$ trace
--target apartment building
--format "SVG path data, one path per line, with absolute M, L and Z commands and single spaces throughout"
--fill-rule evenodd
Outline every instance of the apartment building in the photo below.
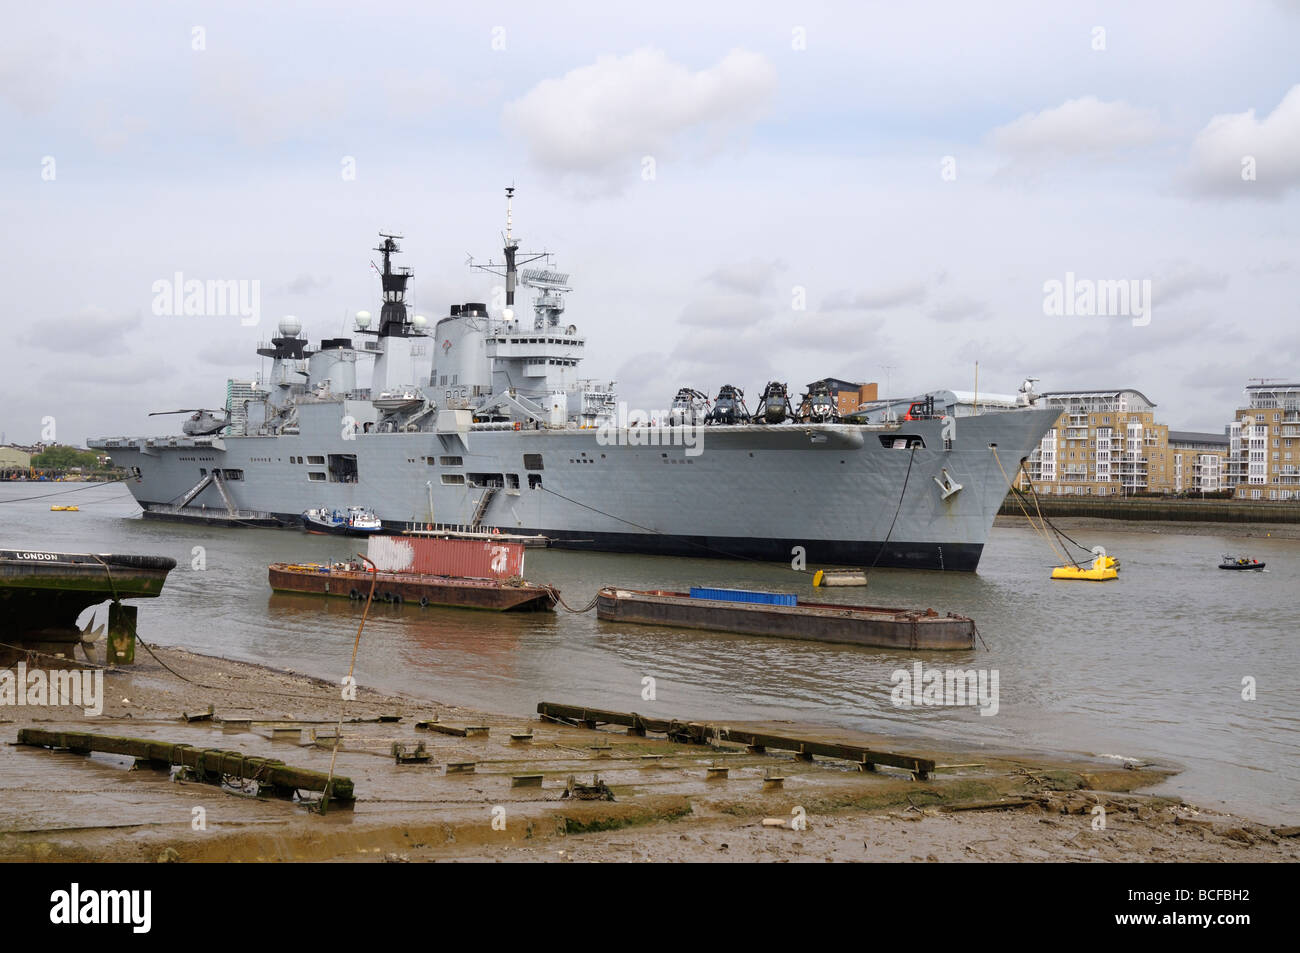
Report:
M 1043 494 L 1068 495 L 1121 496 L 1142 493 L 1173 492 L 1175 482 L 1174 461 L 1170 451 L 1168 426 L 1154 421 L 1155 404 L 1136 389 L 1047 392 L 1039 397 L 1038 406 L 1059 406 L 1061 414 L 1025 464 L 1036 489 Z M 1028 483 L 1023 474 L 1018 478 L 1022 489 Z
M 1173 470 L 1173 493 L 1216 493 L 1231 487 L 1227 479 L 1227 459 L 1230 443 L 1229 435 L 1183 431 L 1169 431 L 1168 441 Z
M 1224 464 L 1226 484 L 1236 488 L 1235 497 L 1239 499 L 1268 500 L 1300 500 L 1300 384 L 1259 384 L 1246 387 L 1247 406 L 1237 409 L 1234 420 L 1227 426 L 1228 450 Z

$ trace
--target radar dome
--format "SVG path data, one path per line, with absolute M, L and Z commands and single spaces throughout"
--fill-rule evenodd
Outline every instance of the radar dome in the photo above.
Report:
M 511 307 L 507 307 L 503 309 L 502 314 L 503 319 L 507 322 L 513 321 L 514 317 L 514 309 Z
M 412 320 L 412 325 L 418 328 L 423 328 L 427 326 L 427 319 L 422 315 L 415 315 Z
M 365 329 L 369 327 L 371 322 L 371 316 L 369 312 L 364 310 L 356 312 L 356 326 L 360 329 Z
M 294 316 L 283 316 L 277 327 L 282 337 L 296 337 L 302 330 L 302 322 Z

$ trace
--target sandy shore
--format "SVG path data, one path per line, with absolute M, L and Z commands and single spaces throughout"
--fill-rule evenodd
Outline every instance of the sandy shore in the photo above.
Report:
M 0 707 L 0 818 L 0 860 L 242 861 L 247 860 L 412 861 L 818 861 L 861 860 L 1296 861 L 1300 846 L 1290 831 L 1140 793 L 1172 773 L 1158 765 L 1124 766 L 1053 755 L 961 749 L 786 723 L 752 727 L 933 758 L 940 767 L 928 782 L 887 767 L 870 774 L 834 760 L 801 761 L 776 751 L 755 755 L 736 745 L 702 746 L 479 712 L 428 700 L 361 691 L 347 707 L 336 771 L 355 783 L 356 805 L 318 814 L 305 803 L 255 796 L 133 765 L 129 759 L 12 745 L 20 728 L 35 727 L 147 738 L 279 759 L 294 767 L 327 772 L 332 745 L 311 735 L 331 731 L 340 713 L 339 687 L 293 673 L 166 648 L 158 653 L 187 683 L 141 651 L 137 664 L 105 674 L 105 710 L 96 718 L 68 708 Z M 564 798 L 569 777 L 587 785 L 598 774 L 615 798 L 613 802 Z M 462 737 L 416 729 L 415 722 L 432 717 L 449 726 L 487 726 L 487 737 Z M 397 766 L 391 748 L 423 742 L 432 756 L 429 764 Z M 212 705 L 215 719 L 188 723 L 182 716 Z M 542 787 L 514 787 L 512 777 L 541 774 Z M 474 773 L 446 773 L 448 762 L 474 762 Z M 781 791 L 762 790 L 768 773 L 785 777 Z M 728 767 L 726 780 L 705 780 L 707 767 Z M 297 729 L 288 740 L 271 740 L 273 727 Z M 531 730 L 531 742 L 510 738 Z

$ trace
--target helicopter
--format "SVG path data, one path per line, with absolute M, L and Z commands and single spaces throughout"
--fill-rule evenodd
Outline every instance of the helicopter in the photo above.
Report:
M 184 422 L 182 429 L 184 434 L 191 436 L 206 436 L 216 434 L 228 426 L 230 422 L 228 412 L 224 409 L 217 410 L 201 409 L 183 409 L 174 411 L 160 412 L 153 412 L 148 415 L 153 416 L 180 414 L 193 414 L 190 418 Z M 217 418 L 215 414 L 224 414 L 223 418 Z
M 703 421 L 708 413 L 709 401 L 707 395 L 693 388 L 683 387 L 678 392 L 674 400 L 668 419 L 669 426 L 676 426 L 697 425 Z
M 774 424 L 795 417 L 789 398 L 787 384 L 774 381 L 767 384 L 760 399 L 759 421 Z
M 798 418 L 802 422 L 825 423 L 839 423 L 841 418 L 835 398 L 831 395 L 825 381 L 820 381 L 808 385 L 808 390 L 802 398 Z
M 743 390 L 733 385 L 722 385 L 713 407 L 705 419 L 705 424 L 728 424 L 747 423 L 751 422 L 751 416 L 745 404 Z

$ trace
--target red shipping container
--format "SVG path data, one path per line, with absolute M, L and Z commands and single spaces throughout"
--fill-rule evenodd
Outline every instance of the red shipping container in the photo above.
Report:
M 430 538 L 415 536 L 371 536 L 368 540 L 368 556 L 382 572 L 406 572 L 460 578 L 506 579 L 523 576 L 525 547 L 519 543 Z

